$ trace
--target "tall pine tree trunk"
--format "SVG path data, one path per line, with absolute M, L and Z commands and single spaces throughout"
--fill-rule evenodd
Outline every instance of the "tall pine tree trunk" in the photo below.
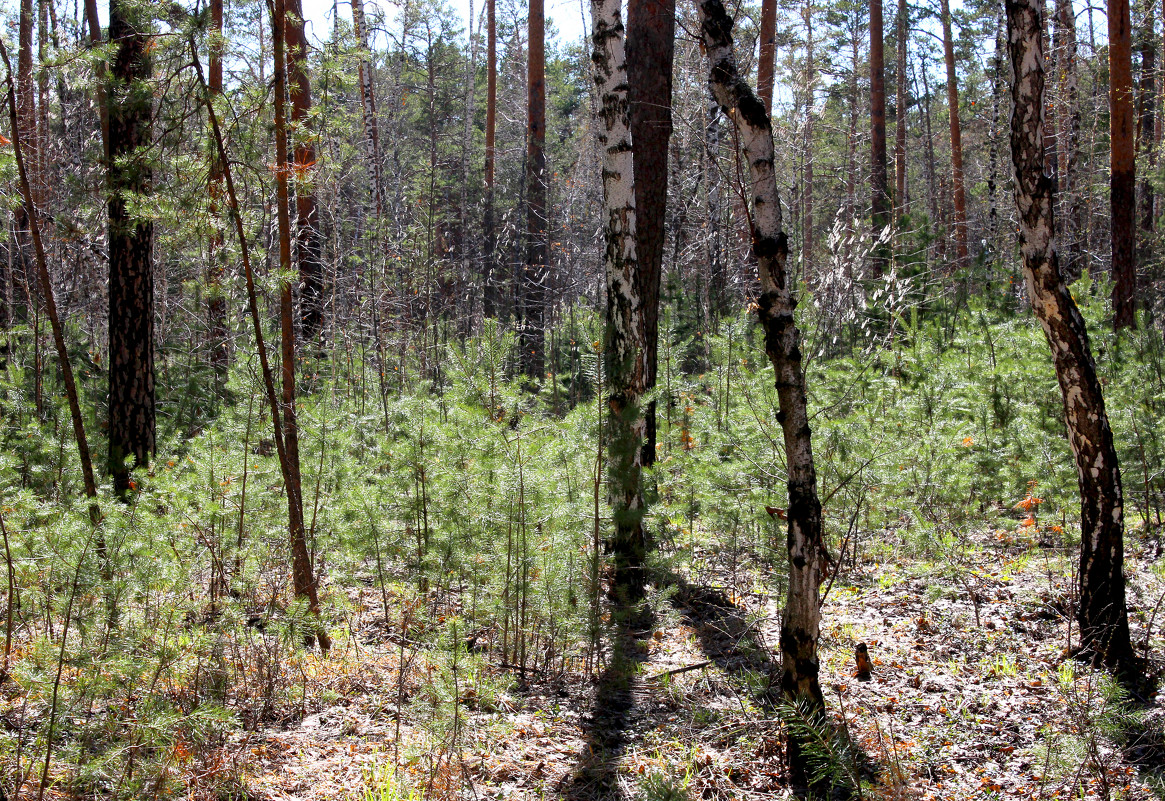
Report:
M 959 96 L 954 54 L 951 17 L 948 0 L 942 0 L 941 5 L 944 51 L 947 79 L 947 89 L 952 169 L 952 189 L 957 267 L 962 267 L 966 265 L 968 253 L 967 217 L 964 182 L 961 127 L 959 115 Z
M 287 69 L 290 82 L 291 122 L 295 137 L 294 162 L 296 213 L 296 252 L 300 281 L 300 314 L 303 337 L 306 342 L 314 342 L 320 337 L 323 315 L 323 273 L 318 209 L 312 178 L 316 157 L 313 140 L 307 127 L 312 102 L 310 81 L 307 69 L 307 49 L 301 0 L 286 0 L 285 40 L 288 51 Z
M 285 58 L 285 36 L 289 26 L 285 0 L 272 0 L 275 146 L 275 158 L 279 265 L 283 277 L 280 282 L 280 313 L 282 376 L 282 434 L 285 464 L 284 469 L 288 505 L 290 546 L 292 558 L 293 589 L 296 597 L 304 600 L 312 614 L 318 617 L 320 613 L 317 585 L 308 547 L 303 510 L 296 407 L 296 349 L 293 307 L 292 284 L 288 277 L 292 269 L 289 173 L 293 168 L 288 159 L 288 122 L 286 112 L 287 76 L 287 62 Z M 316 632 L 321 649 L 325 652 L 330 648 L 331 640 L 321 625 Z
M 720 0 L 702 0 L 699 6 L 702 42 L 709 56 L 709 83 L 725 114 L 734 121 L 751 183 L 752 211 L 752 253 L 756 259 L 760 282 L 759 317 L 765 332 L 765 351 L 774 368 L 788 469 L 788 532 L 789 584 L 780 637 L 782 660 L 781 688 L 786 700 L 806 705 L 814 717 L 823 715 L 824 701 L 819 684 L 820 586 L 825 559 L 821 514 L 812 449 L 799 332 L 794 320 L 795 286 L 786 271 L 788 250 L 777 193 L 772 127 L 766 108 L 739 74 L 733 50 L 732 21 Z M 792 783 L 806 787 L 812 778 L 804 743 L 792 736 L 787 751 Z
M 1010 135 L 1024 276 L 1032 306 L 1048 340 L 1062 394 L 1066 426 L 1076 464 L 1081 500 L 1082 531 L 1078 618 L 1083 645 L 1099 662 L 1127 677 L 1136 672 L 1126 612 L 1123 566 L 1123 505 L 1120 469 L 1083 318 L 1060 275 L 1055 240 L 1053 183 L 1045 168 L 1044 138 L 1045 80 L 1043 69 L 1042 0 L 1006 0 L 1009 57 L 1012 71 L 1012 118 Z
M 776 51 L 776 0 L 761 0 L 761 6 L 759 60 L 757 71 L 757 91 L 760 98 L 771 115 L 774 84 L 775 63 Z
M 627 0 L 626 74 L 630 89 L 631 139 L 636 174 L 645 178 L 634 182 L 638 295 L 642 308 L 640 322 L 645 353 L 643 392 L 650 392 L 655 388 L 658 371 L 658 330 L 660 283 L 664 251 L 668 179 L 669 144 L 672 131 L 671 109 L 675 27 L 675 0 Z M 645 413 L 646 431 L 641 462 L 647 467 L 655 462 L 656 404 L 651 400 Z
M 870 87 L 872 226 L 875 240 L 880 235 L 889 223 L 890 208 L 887 169 L 887 146 L 885 116 L 885 83 L 883 15 L 882 0 L 871 0 L 869 33 L 870 37 Z M 881 276 L 886 264 L 884 249 L 879 248 L 871 261 L 872 277 L 877 278 Z
M 502 295 L 499 272 L 497 268 L 497 238 L 494 206 L 496 113 L 497 99 L 496 18 L 496 0 L 486 0 L 487 6 L 487 91 L 485 125 L 485 137 L 483 243 L 483 279 L 484 286 L 483 311 L 484 317 L 497 317 L 501 315 Z
M 1134 327 L 1136 302 L 1135 223 L 1135 119 L 1131 59 L 1131 28 L 1129 0 L 1108 0 L 1110 134 L 1110 190 L 1112 271 L 1113 281 L 1112 298 L 1115 328 Z
M 909 29 L 907 0 L 899 0 L 897 16 L 896 111 L 895 165 L 895 213 L 901 215 L 907 213 L 906 186 L 906 152 L 908 99 L 906 73 Z
M 115 48 L 110 65 L 107 93 L 109 130 L 109 159 L 107 164 L 109 281 L 109 449 L 108 466 L 116 492 L 124 497 L 130 488 L 130 469 L 147 466 L 155 447 L 154 302 L 152 252 L 154 223 L 147 217 L 139 217 L 131 210 L 153 191 L 150 159 L 152 100 L 149 22 L 141 5 L 123 0 L 110 0 L 109 40 Z
M 545 318 L 547 299 L 546 289 L 548 254 L 547 231 L 547 181 L 545 159 L 545 33 L 544 0 L 530 0 L 528 16 L 528 74 L 526 191 L 527 195 L 526 256 L 521 285 L 522 315 L 521 338 L 523 372 L 529 378 L 540 378 L 544 375 Z
M 1058 201 L 1064 212 L 1060 227 L 1060 241 L 1065 249 L 1061 267 L 1064 279 L 1071 282 L 1081 275 L 1080 233 L 1084 229 L 1082 191 L 1077 187 L 1081 117 L 1078 100 L 1075 13 L 1071 0 L 1056 0 L 1056 16 L 1054 30 L 1054 40 L 1058 106 L 1056 111 L 1059 164 L 1057 170 Z
M 227 306 L 223 281 L 225 277 L 227 253 L 224 249 L 219 206 L 222 194 L 223 166 L 215 149 L 211 152 L 208 179 L 209 208 L 211 219 L 211 230 L 208 248 L 208 337 L 212 364 L 220 393 L 226 382 L 229 362 L 229 344 L 227 324 Z M 223 92 L 223 0 L 210 0 L 211 36 L 209 50 L 209 102 L 216 102 Z
M 1139 205 L 1140 228 L 1144 235 L 1141 239 L 1142 263 L 1148 262 L 1151 254 L 1152 235 L 1155 227 L 1154 202 L 1154 187 L 1150 179 L 1156 159 L 1155 135 L 1156 97 L 1155 82 L 1157 66 L 1156 59 L 1155 0 L 1146 0 L 1144 12 L 1144 22 L 1139 33 L 1140 39 L 1141 70 L 1139 88 L 1139 98 L 1140 112 L 1138 124 L 1138 147 L 1148 168 L 1141 182 Z

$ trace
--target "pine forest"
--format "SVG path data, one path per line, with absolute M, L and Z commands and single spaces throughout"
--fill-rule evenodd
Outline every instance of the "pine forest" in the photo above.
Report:
M 0 801 L 179 799 L 194 801 L 758 800 L 1165 799 L 1165 0 L 579 0 L 7 0 L 0 4 L 0 188 L 7 228 L 0 246 Z

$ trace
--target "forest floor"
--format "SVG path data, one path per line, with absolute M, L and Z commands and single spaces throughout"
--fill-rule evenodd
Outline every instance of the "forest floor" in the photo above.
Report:
M 669 590 L 652 595 L 649 615 L 615 630 L 597 677 L 576 666 L 553 677 L 534 675 L 524 685 L 499 665 L 460 680 L 457 706 L 435 727 L 440 694 L 428 687 L 438 666 L 385 626 L 380 594 L 366 587 L 352 593 L 365 610 L 329 659 L 304 661 L 302 714 L 232 739 L 210 765 L 192 766 L 188 787 L 207 786 L 229 766 L 250 799 L 400 799 L 430 797 L 493 799 L 751 799 L 788 797 L 782 766 L 782 727 L 775 709 L 781 588 L 769 584 L 760 559 L 707 552 L 698 576 L 671 574 Z M 1070 657 L 1073 550 L 1041 546 L 1037 529 L 982 532 L 936 555 L 857 560 L 830 584 L 824 608 L 822 686 L 839 734 L 829 744 L 837 777 L 862 784 L 861 797 L 913 799 L 1163 798 L 1165 709 L 1158 694 L 1133 704 L 1116 699 L 1108 682 Z M 1161 668 L 1165 573 L 1159 567 L 1160 541 L 1130 536 L 1126 567 L 1134 642 Z M 866 641 L 875 667 L 870 681 L 853 678 L 854 646 Z M 398 681 L 402 654 L 406 663 L 404 687 Z

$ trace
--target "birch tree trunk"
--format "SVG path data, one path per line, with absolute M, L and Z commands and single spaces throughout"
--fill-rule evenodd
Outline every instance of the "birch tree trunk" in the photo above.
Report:
M 788 249 L 777 192 L 772 126 L 764 106 L 739 74 L 733 50 L 732 21 L 720 0 L 702 0 L 699 6 L 702 42 L 710 60 L 709 84 L 724 113 L 733 120 L 751 180 L 752 212 L 752 247 L 760 280 L 759 317 L 765 332 L 765 352 L 774 368 L 788 469 L 788 532 L 789 584 L 780 637 L 782 657 L 781 688 L 786 700 L 807 704 L 814 715 L 823 714 L 824 701 L 819 684 L 820 587 L 824 557 L 821 519 L 806 399 L 799 330 L 794 322 L 795 286 L 786 273 Z M 791 737 L 787 752 L 793 784 L 807 786 L 809 777 L 802 743 Z
M 1061 276 L 1055 244 L 1053 183 L 1045 168 L 1045 85 L 1042 22 L 1043 0 L 1006 0 L 1009 57 L 1012 74 L 1012 116 L 1010 134 L 1023 269 L 1031 304 L 1049 342 L 1063 398 L 1065 420 L 1076 464 L 1081 500 L 1082 531 L 1078 617 L 1083 647 L 1100 663 L 1126 676 L 1136 673 L 1127 618 L 1123 569 L 1123 506 L 1120 469 L 1083 318 Z
M 631 131 L 631 118 L 621 0 L 592 0 L 594 78 L 599 96 L 597 128 L 602 157 L 604 209 L 605 268 L 607 300 L 604 352 L 608 389 L 607 472 L 609 501 L 615 528 L 612 550 L 615 564 L 615 590 L 625 600 L 637 600 L 643 594 L 645 544 L 641 485 L 641 451 L 645 433 L 645 421 L 640 403 L 645 381 L 645 357 L 636 234 L 636 200 Z

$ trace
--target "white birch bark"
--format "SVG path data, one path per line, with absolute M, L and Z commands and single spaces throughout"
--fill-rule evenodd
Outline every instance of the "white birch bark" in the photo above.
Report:
M 641 405 L 645 376 L 645 351 L 642 326 L 642 304 L 638 289 L 638 265 L 636 247 L 634 179 L 629 100 L 625 54 L 625 32 L 621 0 L 592 0 L 594 77 L 599 100 L 596 108 L 598 137 L 601 151 L 604 204 L 605 270 L 607 294 L 606 340 L 604 350 L 608 381 L 610 424 L 608 428 L 608 496 L 615 528 L 612 550 L 616 567 L 615 585 L 633 599 L 640 595 L 643 587 L 642 566 L 644 551 L 641 450 L 646 424 Z

